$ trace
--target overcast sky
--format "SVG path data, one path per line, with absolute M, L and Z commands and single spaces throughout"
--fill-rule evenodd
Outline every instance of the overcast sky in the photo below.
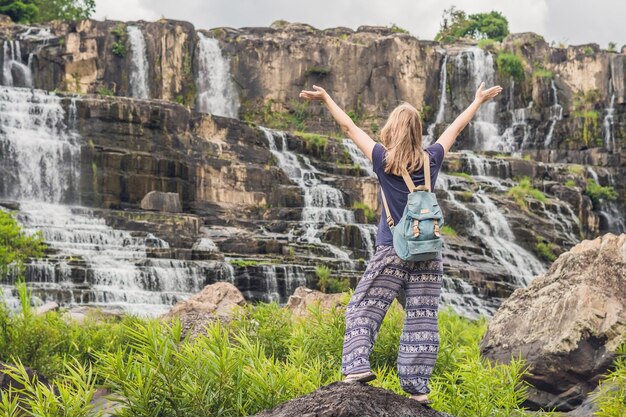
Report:
M 605 48 L 610 41 L 615 42 L 619 48 L 626 43 L 626 1 L 622 0 L 386 0 L 309 0 L 305 1 L 289 0 L 97 0 L 95 19 L 138 20 L 156 20 L 162 17 L 190 21 L 200 30 L 223 26 L 237 27 L 254 26 L 267 26 L 279 19 L 310 24 L 320 29 L 339 26 L 355 28 L 361 25 L 387 25 L 394 23 L 408 30 L 420 39 L 433 39 L 438 30 L 443 10 L 453 5 L 469 13 L 499 10 L 509 19 L 511 32 L 533 31 L 540 34 L 549 41 L 574 45 L 594 42 Z

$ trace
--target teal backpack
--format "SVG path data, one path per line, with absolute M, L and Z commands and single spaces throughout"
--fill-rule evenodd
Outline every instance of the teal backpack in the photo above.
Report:
M 384 193 L 381 187 L 381 194 L 387 216 L 386 220 L 393 234 L 393 244 L 395 251 L 400 258 L 407 261 L 419 261 L 435 259 L 440 256 L 442 249 L 442 242 L 440 230 L 444 223 L 442 212 L 435 195 L 431 190 L 430 175 L 430 165 L 428 153 L 424 152 L 423 164 L 425 185 L 421 186 L 415 186 L 407 170 L 402 173 L 403 178 L 410 192 L 408 196 L 407 204 L 400 220 L 395 227 Z

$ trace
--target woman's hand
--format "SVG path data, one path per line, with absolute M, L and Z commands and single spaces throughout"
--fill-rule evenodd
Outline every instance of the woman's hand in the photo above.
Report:
M 329 96 L 327 92 L 321 87 L 314 85 L 313 86 L 314 91 L 306 90 L 302 90 L 298 96 L 307 100 L 312 100 L 325 101 Z
M 475 97 L 475 101 L 479 103 L 479 104 L 483 104 L 497 96 L 502 90 L 502 87 L 496 86 L 490 88 L 486 90 L 483 89 L 485 84 L 483 81 L 476 92 Z

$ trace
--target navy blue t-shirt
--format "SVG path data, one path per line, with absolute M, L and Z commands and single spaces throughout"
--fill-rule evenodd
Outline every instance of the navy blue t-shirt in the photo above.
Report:
M 409 191 L 402 177 L 386 173 L 384 169 L 385 164 L 386 150 L 380 143 L 376 143 L 372 152 L 373 171 L 377 174 L 381 186 L 385 193 L 391 214 L 395 225 L 400 220 L 407 202 Z M 431 188 L 434 189 L 435 183 L 444 158 L 445 152 L 442 145 L 438 143 L 434 143 L 424 150 L 429 154 L 430 162 Z M 393 239 L 391 231 L 386 221 L 386 215 L 381 195 L 379 190 L 378 196 L 382 209 L 382 215 L 378 227 L 376 239 L 376 246 L 381 245 L 393 245 Z M 416 186 L 424 185 L 424 177 L 423 168 L 410 174 Z

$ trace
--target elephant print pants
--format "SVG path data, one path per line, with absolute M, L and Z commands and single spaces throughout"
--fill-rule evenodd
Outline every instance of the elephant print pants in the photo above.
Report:
M 433 370 L 439 347 L 438 317 L 437 313 L 442 283 L 443 269 L 442 259 L 414 262 L 404 261 L 397 256 L 392 246 L 378 246 L 376 252 L 370 261 L 347 306 L 345 317 L 346 323 L 342 359 L 342 373 L 346 375 L 370 370 L 369 357 L 382 322 L 390 305 L 403 287 L 406 295 L 406 314 L 400 342 L 397 364 L 397 369 L 402 389 L 411 394 L 423 394 L 431 392 L 427 385 Z

